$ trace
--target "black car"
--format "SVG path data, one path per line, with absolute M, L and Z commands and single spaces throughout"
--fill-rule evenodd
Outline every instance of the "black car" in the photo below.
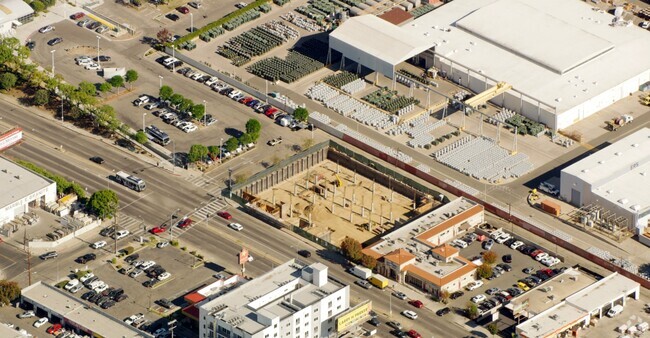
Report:
M 146 281 L 141 284 L 145 287 L 150 288 L 154 286 L 157 282 L 157 279 L 153 279 L 153 278 L 151 279 Z
M 98 56 L 100 57 L 95 57 L 94 60 L 97 61 L 103 62 L 107 62 L 111 61 L 111 57 L 109 56 L 103 55 Z
M 128 298 L 129 297 L 125 294 L 121 294 L 117 296 L 115 296 L 113 300 L 116 302 L 120 302 Z
M 62 42 L 63 40 L 62 38 L 58 37 L 56 38 L 54 38 L 48 41 L 47 43 L 49 46 L 53 46 L 58 44 Z
M 451 309 L 447 307 L 441 309 L 437 311 L 436 310 L 436 315 L 441 316 L 443 316 L 451 312 Z
M 497 265 L 502 268 L 504 271 L 509 272 L 513 269 L 512 268 L 509 264 L 502 263 Z
M 462 291 L 455 291 L 457 292 L 453 292 L 450 296 L 451 299 L 454 300 L 463 296 L 464 294 L 464 292 Z
M 395 331 L 391 331 L 391 335 L 392 334 L 397 337 L 409 337 L 408 333 L 404 331 L 400 330 L 393 330 Z
M 235 90 L 235 89 L 231 87 L 227 87 L 229 88 L 226 88 L 220 91 L 219 93 L 223 95 L 228 95 Z
M 178 73 L 184 75 L 188 72 L 192 70 L 191 69 L 190 67 L 183 67 L 185 68 L 181 68 L 177 70 Z
M 35 43 L 36 44 L 34 41 L 30 41 L 26 43 L 26 47 L 31 51 L 33 51 L 35 47 Z
M 93 276 L 82 283 L 87 287 L 90 288 L 90 286 L 94 281 L 99 280 L 99 277 L 95 276 Z
M 126 139 L 118 139 L 115 143 L 118 145 L 127 149 L 130 151 L 134 152 L 136 149 L 135 150 L 135 145 L 130 141 Z
M 95 157 L 91 157 L 90 160 L 98 164 L 103 164 L 105 162 L 104 159 L 98 156 L 93 156 Z
M 505 263 L 512 263 L 512 255 L 508 254 L 506 256 L 505 254 L 502 258 Z
M 507 240 L 503 243 L 503 244 L 509 247 L 511 247 L 509 246 L 518 240 L 515 238 L 511 238 Z
M 174 306 L 172 302 L 167 299 L 160 299 L 156 302 L 160 305 L 168 309 L 170 309 Z
M 97 294 L 95 291 L 91 290 L 83 294 L 81 297 L 82 300 L 88 300 L 92 297 Z
M 96 255 L 92 253 L 91 253 L 84 255 L 77 258 L 76 261 L 81 264 L 84 264 L 88 262 L 96 259 Z
M 303 257 L 307 258 L 311 257 L 311 252 L 307 250 L 299 250 L 298 253 L 300 255 Z
M 177 15 L 172 13 L 166 15 L 167 18 L 173 21 L 177 21 L 181 18 Z
M 124 292 L 125 291 L 121 288 L 119 288 L 111 290 L 108 294 L 109 297 L 114 298 L 118 296 L 123 294 Z
M 96 293 L 87 300 L 92 303 L 97 303 L 102 297 L 102 295 L 97 293 Z
M 379 326 L 381 323 L 378 318 L 374 317 L 372 319 L 367 322 L 374 326 Z
M 138 259 L 139 258 L 139 254 L 135 253 L 131 255 L 126 257 L 124 260 L 125 262 L 129 264 Z
M 533 251 L 537 250 L 537 248 L 533 246 L 528 246 L 521 251 L 523 254 L 530 255 Z
M 52 251 L 43 254 L 39 256 L 42 260 L 46 260 L 51 259 L 58 257 L 58 253 L 56 251 Z
M 115 232 L 115 228 L 113 227 L 108 227 L 106 228 L 105 228 L 100 231 L 100 235 L 105 236 L 110 236 Z
M 85 27 L 91 30 L 94 30 L 100 27 L 101 25 L 102 24 L 98 22 L 94 22 Z

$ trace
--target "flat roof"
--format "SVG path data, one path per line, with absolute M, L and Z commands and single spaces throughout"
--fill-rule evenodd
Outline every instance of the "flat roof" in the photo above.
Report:
M 639 57 L 643 55 L 650 55 L 650 42 L 647 31 L 635 25 L 629 27 L 609 26 L 614 17 L 610 13 L 596 11 L 593 6 L 581 1 L 551 0 L 464 0 L 451 2 L 402 26 L 409 34 L 426 38 L 435 48 L 436 53 L 498 81 L 503 81 L 512 84 L 513 88 L 562 112 L 581 104 L 647 71 L 650 67 L 650 58 Z M 473 30 L 465 30 L 456 25 L 465 20 Z M 572 66 L 580 65 L 561 74 L 551 69 L 568 69 Z M 485 36 L 494 33 L 499 40 L 486 40 Z M 582 38 L 595 43 L 594 47 L 583 44 Z M 527 52 L 518 50 L 514 53 L 512 48 L 532 48 Z M 488 10 L 483 13 L 494 17 L 478 15 L 484 9 Z M 517 14 L 511 14 L 510 7 L 517 10 Z M 505 7 L 502 13 L 494 10 Z M 546 46 L 541 51 L 537 46 Z M 563 29 L 568 29 L 565 37 Z M 610 50 L 607 44 L 614 45 Z M 490 10 L 491 4 L 497 5 Z M 600 52 L 599 56 L 589 59 Z M 541 54 L 532 54 L 535 50 Z M 567 61 L 561 60 L 565 55 Z
M 418 36 L 405 34 L 403 30 L 399 27 L 374 15 L 362 15 L 348 19 L 329 35 L 330 38 L 341 40 L 375 57 L 394 65 L 398 64 L 412 56 L 420 53 L 429 48 L 430 44 L 424 39 Z
M 578 177 L 592 187 L 592 193 L 634 213 L 640 213 L 650 208 L 650 155 L 650 128 L 645 127 L 568 167 L 564 168 L 561 172 Z
M 3 323 L 0 323 L 0 337 L 7 338 L 26 338 L 31 336 L 29 336 L 21 333 L 15 329 L 14 328 L 10 328 Z
M 628 294 L 634 290 L 640 288 L 640 284 L 624 276 L 617 273 L 613 273 L 569 297 L 565 300 L 573 305 L 590 312 L 615 299 Z
M 11 21 L 15 20 L 35 12 L 25 1 L 21 0 L 0 0 L 0 25 Z
M 21 293 L 23 297 L 65 317 L 67 321 L 71 321 L 103 337 L 122 337 L 126 338 L 147 337 L 152 337 L 151 335 L 126 324 L 122 321 L 108 315 L 101 310 L 87 304 L 81 302 L 71 295 L 52 286 L 40 281 L 23 289 Z
M 554 307 L 553 307 L 533 318 L 517 326 L 517 330 L 521 333 L 522 336 L 529 338 L 543 338 L 553 336 L 553 334 L 571 326 L 582 318 L 589 316 L 589 312 L 582 310 L 564 302 L 562 302 Z
M 283 318 L 296 312 L 296 309 L 301 309 L 308 306 L 329 294 L 347 287 L 329 282 L 319 287 L 302 279 L 302 269 L 321 270 L 326 268 L 323 264 L 317 263 L 306 266 L 295 260 L 290 260 L 259 277 L 229 290 L 225 294 L 199 305 L 212 316 L 221 318 L 221 320 L 235 322 L 235 326 L 248 333 L 253 334 L 267 327 L 267 325 L 257 322 L 255 312 L 271 318 L 279 317 Z M 291 297 L 286 298 L 290 293 Z
M 0 157 L 0 185 L 5 193 L 0 194 L 0 208 L 3 208 L 51 185 L 55 183 L 3 157 Z

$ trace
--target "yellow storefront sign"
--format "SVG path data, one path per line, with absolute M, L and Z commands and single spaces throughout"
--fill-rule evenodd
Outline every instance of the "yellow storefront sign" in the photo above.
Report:
M 368 317 L 370 312 L 372 308 L 372 302 L 368 301 L 368 302 L 360 304 L 354 308 L 351 309 L 346 312 L 338 317 L 336 323 L 337 328 L 337 332 L 341 332 L 352 326 L 353 326 L 363 321 Z

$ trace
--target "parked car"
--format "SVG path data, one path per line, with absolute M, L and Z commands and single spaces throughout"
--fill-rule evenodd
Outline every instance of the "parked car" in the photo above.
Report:
M 113 238 L 118 240 L 123 238 L 129 235 L 131 233 L 127 230 L 119 230 L 114 234 Z
M 496 265 L 504 270 L 504 271 L 509 272 L 513 269 L 512 268 L 509 264 L 501 263 Z
M 49 46 L 53 46 L 58 44 L 62 42 L 64 40 L 60 37 L 59 37 L 52 39 L 47 42 L 47 43 Z
M 142 274 L 143 272 L 143 270 L 142 270 L 138 268 L 139 269 L 136 269 L 129 274 L 129 277 L 134 278 L 135 278 Z
M 77 26 L 82 27 L 84 27 L 92 21 L 93 20 L 87 19 L 82 20 L 77 22 Z
M 100 70 L 101 68 L 99 64 L 97 63 L 89 63 L 91 64 L 87 64 L 84 68 L 87 70 Z
M 470 299 L 470 301 L 476 304 L 479 304 L 487 300 L 487 297 L 483 294 L 478 294 Z
M 44 318 L 39 318 L 38 320 L 34 322 L 33 326 L 36 328 L 38 328 L 42 326 L 47 323 L 48 323 L 48 318 L 46 317 L 42 317 Z
M 464 292 L 462 291 L 457 291 L 453 292 L 450 296 L 450 299 L 454 300 L 463 296 L 464 294 Z
M 107 242 L 102 240 L 103 241 L 98 241 L 92 244 L 91 243 L 91 248 L 95 249 L 99 249 L 105 247 L 107 244 Z
M 131 263 L 135 261 L 139 258 L 139 254 L 138 253 L 134 253 L 134 254 L 128 256 L 124 259 L 126 263 L 130 264 Z
M 95 32 L 99 34 L 103 34 L 105 32 L 109 30 L 110 29 L 106 26 L 102 25 L 100 27 L 95 30 Z M 110 60 L 111 59 L 107 60 L 110 61 Z
M 78 12 L 73 14 L 69 17 L 73 20 L 78 20 L 84 17 L 85 15 L 86 14 L 82 12 Z
M 167 241 L 164 241 L 157 243 L 156 247 L 159 248 L 163 248 L 169 246 L 169 242 Z
M 28 310 L 30 311 L 25 311 L 17 316 L 22 319 L 27 318 L 35 317 L 36 316 L 34 311 L 32 310 Z
M 485 250 L 490 250 L 494 244 L 494 241 L 491 239 L 486 240 L 488 241 L 483 242 L 482 247 Z
M 508 254 L 507 254 L 502 257 L 502 258 L 505 263 L 512 263 L 512 255 Z
M 201 8 L 203 3 L 199 2 L 191 1 L 193 2 L 189 2 L 188 5 L 197 9 Z
M 484 282 L 480 280 L 479 280 L 469 283 L 466 287 L 466 288 L 468 291 L 472 291 L 479 288 L 484 285 Z
M 172 13 L 170 13 L 166 15 L 167 18 L 173 21 L 177 21 L 181 18 L 176 14 Z
M 58 257 L 58 253 L 55 251 L 51 251 L 46 253 L 45 253 L 39 256 L 41 260 L 47 260 L 52 259 Z
M 524 245 L 524 243 L 520 241 L 516 241 L 510 245 L 510 248 L 514 250 L 515 250 Z
M 457 247 L 458 248 L 463 249 L 468 247 L 468 243 L 462 240 L 458 239 L 454 239 L 451 243 L 451 246 Z
M 91 29 L 89 30 L 94 30 L 100 27 L 101 25 L 101 23 L 95 21 L 91 23 L 85 28 Z
M 177 8 L 178 11 L 183 14 L 188 14 L 190 11 L 187 7 L 183 6 L 181 6 Z
M 51 25 L 47 25 L 39 29 L 39 32 L 44 34 L 55 30 L 55 27 Z
M 160 281 L 162 281 L 167 279 L 171 277 L 171 273 L 167 272 L 163 272 L 163 273 L 157 276 L 157 279 Z

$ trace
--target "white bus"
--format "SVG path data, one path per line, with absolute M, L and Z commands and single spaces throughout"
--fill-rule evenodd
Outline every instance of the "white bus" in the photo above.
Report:
M 170 143 L 170 139 L 168 135 L 155 126 L 151 125 L 146 128 L 147 135 L 150 140 L 163 146 L 165 146 Z
M 131 189 L 139 192 L 144 190 L 146 188 L 145 181 L 137 177 L 133 176 L 121 171 L 118 171 L 115 176 L 115 180 L 125 186 Z

